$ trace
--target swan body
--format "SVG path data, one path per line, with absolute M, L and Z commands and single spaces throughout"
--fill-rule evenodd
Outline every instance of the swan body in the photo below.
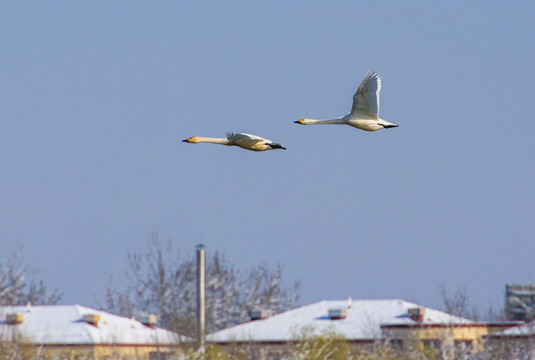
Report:
M 379 95 L 381 88 L 381 78 L 377 73 L 368 71 L 366 76 L 360 85 L 353 97 L 353 104 L 351 112 L 344 116 L 338 118 L 325 120 L 317 120 L 305 118 L 294 122 L 303 125 L 332 124 L 346 124 L 365 131 L 374 131 L 387 128 L 399 127 L 398 125 L 379 118 Z
M 256 151 L 264 151 L 278 149 L 286 150 L 286 148 L 280 144 L 272 142 L 272 141 L 258 136 L 244 133 L 226 133 L 226 138 L 220 138 L 200 137 L 194 136 L 184 140 L 182 142 L 195 143 L 208 143 L 225 145 L 230 146 L 237 146 L 247 150 Z

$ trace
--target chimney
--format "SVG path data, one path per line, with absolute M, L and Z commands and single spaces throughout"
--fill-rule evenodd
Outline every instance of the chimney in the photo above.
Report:
M 86 314 L 82 316 L 82 320 L 85 322 L 95 326 L 98 326 L 98 322 L 100 321 L 101 316 L 98 314 Z
M 149 327 L 154 328 L 157 322 L 157 315 L 153 314 L 141 314 L 137 316 L 136 319 L 144 325 Z
M 199 244 L 197 247 L 197 309 L 198 331 L 198 339 L 199 347 L 203 347 L 205 340 L 205 250 L 203 244 Z
M 347 316 L 347 312 L 346 308 L 339 308 L 335 309 L 329 309 L 328 312 L 329 319 L 334 320 L 338 320 L 345 319 Z
M 24 320 L 24 315 L 21 313 L 11 313 L 6 315 L 6 323 L 9 325 L 16 325 L 22 323 Z
M 408 310 L 408 314 L 411 319 L 416 322 L 421 323 L 424 321 L 425 309 L 426 308 L 421 307 L 417 307 L 415 308 L 409 308 Z
M 271 316 L 271 311 L 269 310 L 265 310 L 256 309 L 252 310 L 249 310 L 249 316 L 252 322 L 253 321 L 258 320 L 262 320 L 267 318 Z

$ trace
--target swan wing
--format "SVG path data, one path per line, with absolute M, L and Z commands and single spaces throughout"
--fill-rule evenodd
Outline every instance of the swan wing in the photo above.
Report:
M 245 133 L 226 133 L 227 138 L 229 141 L 240 140 L 260 141 L 271 142 L 271 140 L 268 140 L 258 136 Z
M 350 115 L 351 118 L 365 118 L 378 119 L 379 107 L 379 95 L 381 88 L 381 78 L 377 73 L 368 71 L 366 76 L 360 85 L 353 97 L 353 106 Z

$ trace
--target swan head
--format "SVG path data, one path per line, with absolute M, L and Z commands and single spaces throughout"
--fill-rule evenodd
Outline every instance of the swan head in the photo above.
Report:
M 196 136 L 192 136 L 194 137 L 190 137 L 184 140 L 182 140 L 182 142 L 193 143 L 197 143 L 198 141 Z
M 304 118 L 297 121 L 295 121 L 293 122 L 299 124 L 304 125 L 310 125 L 311 122 L 308 120 L 312 120 L 310 119 Z

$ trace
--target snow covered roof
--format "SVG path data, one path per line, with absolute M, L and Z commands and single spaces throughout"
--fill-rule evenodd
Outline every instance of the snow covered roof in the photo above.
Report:
M 215 332 L 207 336 L 207 341 L 218 342 L 247 341 L 286 341 L 294 339 L 299 336 L 301 329 L 311 327 L 316 335 L 326 331 L 333 331 L 344 336 L 349 340 L 371 340 L 381 336 L 381 325 L 414 325 L 419 324 L 423 325 L 442 324 L 475 324 L 471 320 L 451 315 L 444 312 L 424 307 L 403 300 L 396 299 L 392 300 L 344 300 L 322 301 L 290 310 L 276 315 L 266 319 L 253 321 Z M 423 320 L 420 324 L 408 315 L 409 309 L 421 307 L 425 309 Z M 328 315 L 330 309 L 346 309 L 346 317 L 338 320 L 332 320 Z
M 47 305 L 45 306 L 0 306 L 0 340 L 8 340 L 14 331 L 24 338 L 36 343 L 49 344 L 140 344 L 148 345 L 153 344 L 170 345 L 179 343 L 179 334 L 160 328 L 147 326 L 136 320 L 78 305 Z M 17 313 L 22 314 L 23 318 L 22 322 L 17 324 L 8 324 L 6 315 Z M 84 316 L 92 314 L 99 315 L 99 320 L 95 325 L 83 320 Z
M 522 337 L 535 336 L 535 321 L 519 326 L 516 326 L 506 330 L 490 335 L 488 336 L 491 337 Z

